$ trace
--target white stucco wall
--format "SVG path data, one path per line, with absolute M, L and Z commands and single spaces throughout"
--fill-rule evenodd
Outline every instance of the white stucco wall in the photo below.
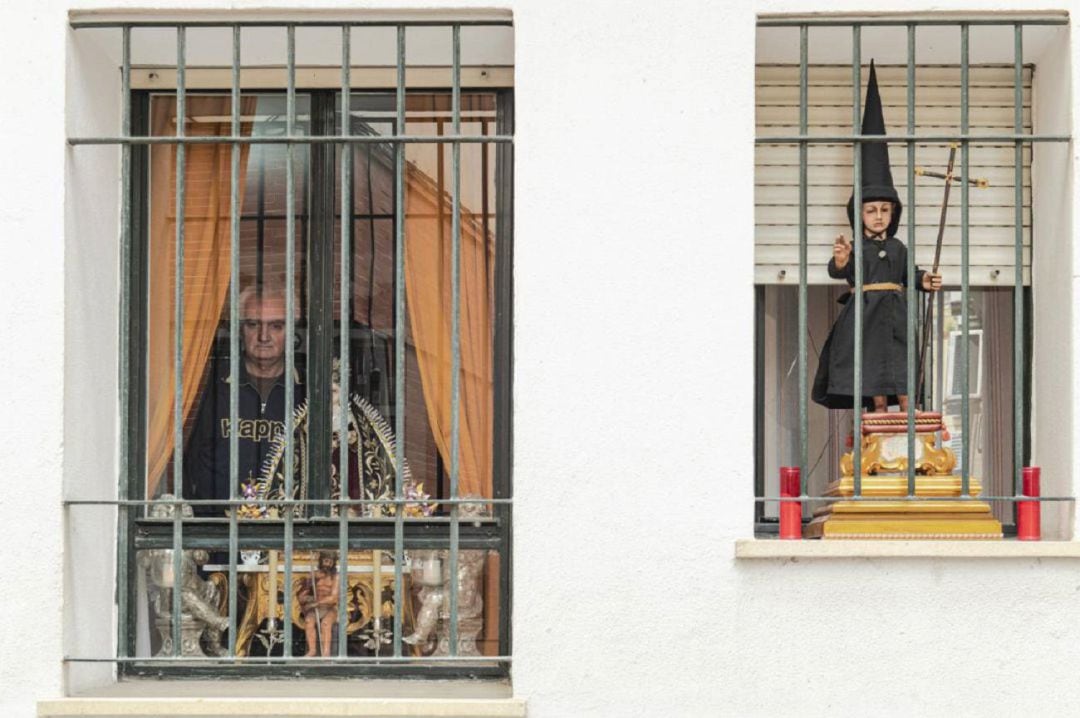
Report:
M 1013 714 L 1022 703 L 1034 715 L 1073 715 L 1080 704 L 1080 565 L 1067 559 L 886 559 L 735 561 L 732 542 L 752 536 L 753 416 L 753 173 L 755 13 L 824 9 L 819 2 L 499 2 L 515 12 L 516 99 L 514 693 L 528 699 L 530 716 Z M 2 533 L 0 560 L 12 573 L 0 585 L 5 631 L 0 647 L 0 715 L 32 716 L 34 701 L 109 678 L 99 670 L 65 673 L 64 654 L 111 652 L 111 614 L 112 516 L 103 511 L 75 532 L 60 509 L 61 498 L 114 491 L 115 251 L 116 185 L 90 188 L 92 177 L 115 177 L 116 151 L 66 148 L 65 113 L 96 125 L 116 115 L 108 95 L 81 92 L 71 73 L 97 78 L 94 49 L 80 46 L 66 27 L 66 11 L 95 3 L 54 1 L 5 6 L 0 31 L 0 168 L 0 267 L 4 338 L 0 446 Z M 1059 342 L 1071 359 L 1055 369 L 1057 435 L 1039 428 L 1039 449 L 1070 456 L 1078 433 L 1076 351 L 1080 313 L 1073 313 Z M 357 7 L 354 2 L 175 2 L 160 7 Z M 1080 279 L 1080 253 L 1073 253 L 1053 295 L 1056 304 L 1074 306 Z M 1076 202 L 1076 147 L 1062 170 L 1063 202 Z M 368 2 L 371 7 L 487 7 L 489 2 Z M 933 2 L 934 9 L 988 10 L 997 3 Z M 1076 72 L 1080 57 L 1075 43 L 1059 51 Z M 1064 489 L 1075 493 L 1076 471 L 1063 463 Z M 840 0 L 826 9 L 860 11 L 868 5 Z M 1009 9 L 1044 9 L 1040 2 L 1015 2 Z M 1075 211 L 1061 221 L 1080 237 Z M 873 8 L 913 9 L 912 3 L 891 2 Z M 1075 112 L 1065 129 L 1080 136 Z

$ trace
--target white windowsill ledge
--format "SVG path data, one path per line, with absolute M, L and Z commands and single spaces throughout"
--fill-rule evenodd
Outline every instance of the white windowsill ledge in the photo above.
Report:
M 1080 558 L 1080 541 L 1025 541 L 1007 540 L 965 541 L 847 540 L 808 540 L 740 539 L 735 541 L 735 559 L 828 559 L 861 558 Z
M 398 717 L 465 718 L 522 718 L 526 715 L 524 699 L 494 699 L 342 698 L 176 698 L 69 698 L 39 702 L 37 715 L 41 718 L 76 716 L 120 717 L 125 716 L 213 716 L 246 717 L 281 716 L 356 716 L 385 718 Z
M 322 716 L 469 718 L 523 718 L 526 714 L 526 700 L 513 697 L 509 683 L 504 681 L 403 681 L 376 679 L 363 681 L 312 679 L 302 681 L 282 680 L 252 681 L 163 681 L 142 679 L 123 681 L 70 697 L 38 702 L 37 709 L 38 718 L 77 716 L 118 717 L 167 716 L 200 717 L 207 716 L 250 717 L 275 716 L 308 717 Z

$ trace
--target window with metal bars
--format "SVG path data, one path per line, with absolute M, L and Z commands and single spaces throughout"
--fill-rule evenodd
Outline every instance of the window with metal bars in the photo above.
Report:
M 510 415 L 513 82 L 511 21 L 200 22 L 73 22 L 77 33 L 111 32 L 120 45 L 121 127 L 117 136 L 69 137 L 72 146 L 117 145 L 121 155 L 121 460 L 118 498 L 69 500 L 70 508 L 118 507 L 118 642 L 116 656 L 74 655 L 69 662 L 115 662 L 126 675 L 354 675 L 503 676 L 508 672 L 511 526 Z
M 1060 229 L 1063 206 L 1058 188 L 1068 148 L 1068 16 L 999 14 L 982 16 L 760 17 L 758 26 L 757 91 L 755 282 L 757 286 L 756 530 L 760 535 L 776 535 L 783 505 L 801 511 L 803 534 L 814 537 L 839 510 L 873 512 L 883 497 L 905 502 L 904 510 L 925 519 L 927 511 L 957 514 L 981 500 L 1007 536 L 1015 531 L 1014 509 L 1024 496 L 1023 469 L 1035 463 L 1061 470 L 1044 477 L 1040 501 L 1072 509 L 1062 449 L 1051 442 L 1033 443 L 1032 424 L 1053 416 L 1054 392 L 1038 388 L 1062 385 L 1053 367 L 1043 363 L 1043 382 L 1031 381 L 1041 348 L 1050 348 L 1057 329 L 1051 300 L 1039 305 L 1039 284 L 1051 298 L 1054 284 L 1067 280 L 1054 265 L 1069 243 Z M 898 334 L 908 337 L 898 357 L 907 379 L 896 393 L 914 398 L 906 410 L 864 420 L 864 401 L 850 401 L 847 411 L 830 411 L 810 401 L 816 371 L 837 316 L 852 311 L 851 396 L 863 396 L 867 336 L 875 331 L 861 316 L 872 291 L 889 290 L 867 279 L 863 242 L 852 242 L 853 277 L 844 286 L 826 273 L 835 235 L 862 236 L 862 213 L 855 211 L 849 228 L 844 203 L 861 204 L 864 145 L 887 143 L 903 215 L 896 236 L 907 246 L 905 276 L 934 267 L 943 275 L 944 291 L 922 295 L 912 281 L 897 290 L 907 308 L 896 321 Z M 864 133 L 863 116 L 872 59 L 875 63 L 887 137 Z M 848 538 L 919 538 L 885 515 L 876 532 L 852 528 Z M 932 470 L 925 459 L 927 448 L 952 451 L 955 463 Z M 1050 510 L 1049 534 L 1068 535 L 1067 520 Z M 923 488 L 947 478 L 957 486 L 930 496 Z M 780 467 L 798 468 L 796 484 L 782 487 Z M 968 538 L 963 531 L 944 528 L 923 537 Z M 894 434 L 880 434 L 868 424 L 895 423 Z M 916 425 L 932 416 L 937 425 L 933 433 Z

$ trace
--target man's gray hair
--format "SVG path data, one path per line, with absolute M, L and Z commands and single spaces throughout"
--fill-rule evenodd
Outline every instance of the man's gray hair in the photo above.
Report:
M 279 287 L 259 287 L 256 285 L 249 285 L 241 290 L 239 297 L 239 311 L 242 319 L 244 311 L 250 301 L 255 300 L 262 301 L 268 299 L 273 299 L 280 300 L 285 303 L 285 291 Z M 298 307 L 294 307 L 294 311 L 298 310 Z

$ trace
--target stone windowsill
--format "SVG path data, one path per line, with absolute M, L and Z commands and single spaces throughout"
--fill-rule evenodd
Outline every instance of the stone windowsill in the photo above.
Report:
M 521 718 L 526 715 L 524 699 L 513 697 L 511 687 L 504 682 L 435 681 L 311 681 L 239 681 L 127 681 L 72 697 L 41 701 L 37 705 L 39 718 L 67 716 L 238 716 L 242 717 L 281 716 L 361 716 L 385 718 L 425 716 L 455 718 Z
M 858 558 L 1080 558 L 1080 541 L 1027 541 L 1005 540 L 962 541 L 852 540 L 808 540 L 740 539 L 735 541 L 735 559 L 833 559 Z

